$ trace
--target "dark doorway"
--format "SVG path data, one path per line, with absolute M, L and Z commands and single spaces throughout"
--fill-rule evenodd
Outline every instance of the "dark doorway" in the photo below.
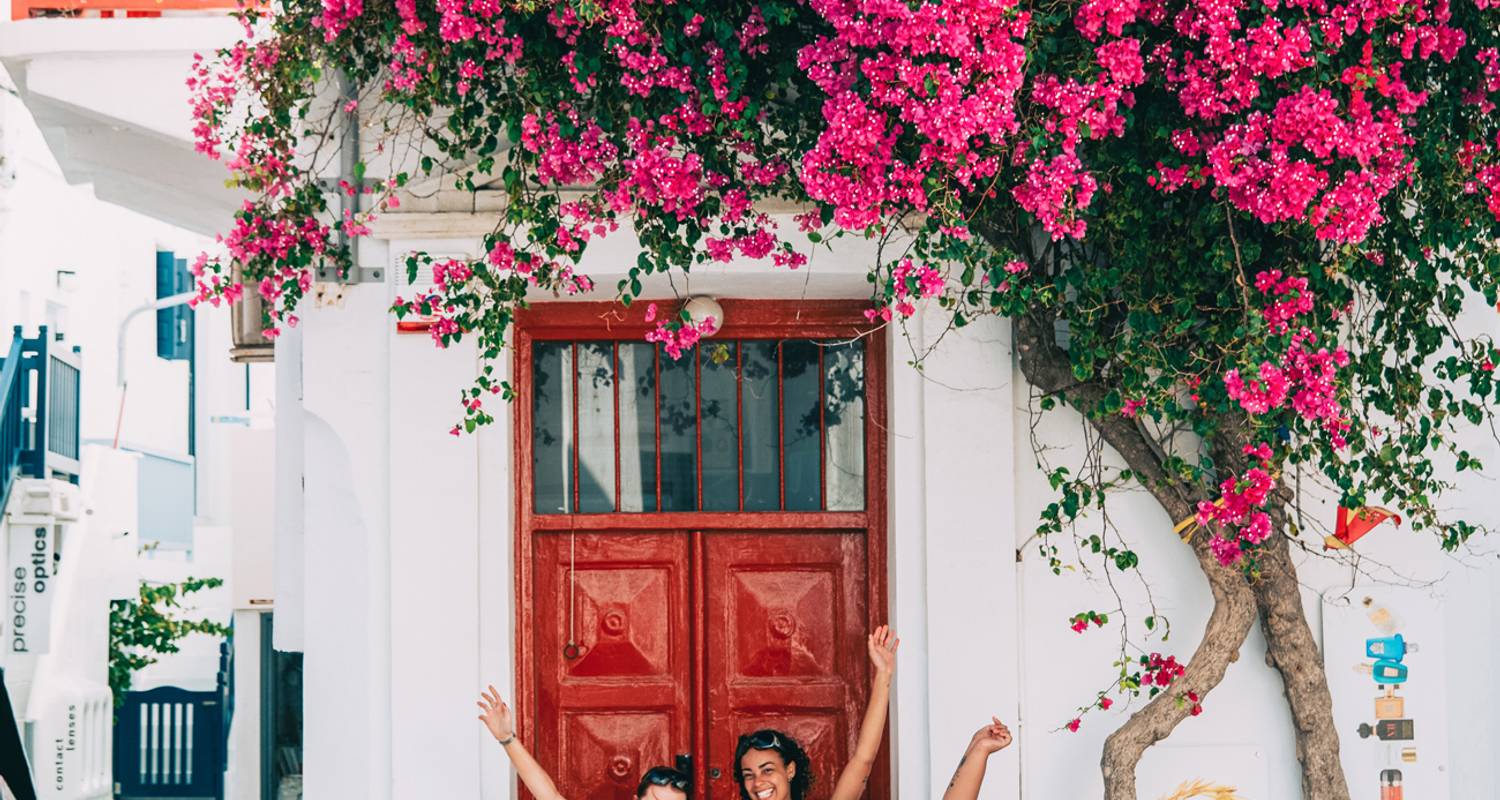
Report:
M 302 703 L 303 653 L 278 651 L 273 648 L 273 614 L 267 613 L 261 616 L 261 800 L 302 800 L 302 754 L 303 714 Z

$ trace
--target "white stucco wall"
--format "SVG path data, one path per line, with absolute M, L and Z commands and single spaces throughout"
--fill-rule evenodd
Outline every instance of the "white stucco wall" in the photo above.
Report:
M 513 657 L 512 450 L 507 412 L 475 436 L 449 437 L 457 393 L 473 376 L 475 354 L 467 345 L 441 352 L 424 336 L 398 336 L 386 309 L 397 288 L 389 283 L 342 288 L 304 315 L 302 372 L 305 383 L 305 596 L 307 797 L 513 797 L 514 783 L 503 756 L 473 719 L 473 694 L 488 681 L 510 692 Z M 1114 629 L 1075 635 L 1065 621 L 1080 609 L 1112 610 L 1117 602 L 1095 575 L 1052 576 L 1026 541 L 1051 494 L 1031 452 L 1026 388 L 1014 369 L 1006 324 L 992 319 L 944 336 L 919 373 L 908 366 L 912 351 L 939 340 L 940 313 L 890 333 L 890 613 L 904 641 L 892 714 L 895 784 L 901 797 L 939 797 L 969 736 L 992 712 L 1013 723 L 1018 745 L 992 760 L 984 798 L 1071 798 L 1099 796 L 1098 758 L 1103 737 L 1124 718 L 1121 708 L 1090 716 L 1077 734 L 1056 731 L 1112 674 Z M 1492 558 L 1461 561 L 1439 553 L 1431 542 L 1392 529 L 1371 534 L 1360 546 L 1370 559 L 1403 565 L 1414 578 L 1449 573 L 1440 588 L 1448 596 L 1452 797 L 1493 797 L 1497 702 L 1490 677 L 1499 664 L 1488 628 L 1500 590 Z M 1290 724 L 1277 675 L 1266 667 L 1258 629 L 1224 682 L 1166 746 L 1247 745 L 1260 752 L 1269 799 L 1290 800 L 1301 795 Z M 1171 534 L 1171 523 L 1143 492 L 1115 500 L 1111 517 L 1140 557 L 1159 609 L 1172 618 L 1173 638 L 1158 649 L 1187 657 L 1208 615 L 1208 594 L 1189 552 Z M 866 253 L 851 251 L 836 259 L 821 253 L 807 272 L 780 273 L 755 265 L 695 271 L 689 292 L 729 297 L 861 297 Z M 448 253 L 473 249 L 472 237 L 437 227 L 363 245 L 362 264 L 391 268 L 414 246 Z M 1350 580 L 1349 570 L 1310 555 L 1302 573 L 1313 631 L 1319 633 L 1318 592 Z M 628 236 L 592 253 L 586 266 L 604 287 L 632 257 Z M 1082 421 L 1064 410 L 1047 416 L 1038 432 L 1051 443 L 1078 442 Z M 1453 499 L 1483 509 L 1484 488 Z M 1077 457 L 1065 449 L 1049 454 L 1056 464 Z

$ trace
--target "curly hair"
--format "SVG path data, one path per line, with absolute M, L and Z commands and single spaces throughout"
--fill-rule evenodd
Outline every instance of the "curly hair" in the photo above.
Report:
M 794 738 L 783 732 L 772 729 L 763 729 L 739 737 L 731 770 L 740 789 L 741 800 L 752 800 L 743 780 L 739 779 L 743 756 L 751 750 L 776 752 L 786 764 L 795 765 L 795 773 L 790 781 L 791 800 L 803 800 L 809 796 L 813 780 L 813 774 L 809 755 Z

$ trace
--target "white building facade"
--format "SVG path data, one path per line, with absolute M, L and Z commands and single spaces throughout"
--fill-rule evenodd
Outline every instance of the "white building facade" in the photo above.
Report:
M 302 792 L 312 800 L 520 797 L 503 755 L 473 717 L 476 692 L 490 682 L 511 698 L 544 757 L 573 748 L 560 769 L 600 768 L 601 785 L 626 785 L 651 760 L 692 755 L 714 797 L 733 797 L 722 742 L 750 719 L 834 730 L 858 707 L 863 666 L 848 645 L 860 625 L 889 621 L 902 637 L 880 796 L 937 798 L 973 730 L 996 714 L 1017 732 L 1017 744 L 992 759 L 985 798 L 1083 798 L 1100 796 L 1099 748 L 1129 708 L 1088 715 L 1077 734 L 1061 728 L 1113 678 L 1114 630 L 1075 634 L 1066 621 L 1077 612 L 1120 604 L 1096 573 L 1051 574 L 1030 538 L 1051 495 L 1033 452 L 1030 391 L 1016 369 L 1006 321 L 989 319 L 952 332 L 936 308 L 866 339 L 858 504 L 829 503 L 830 421 L 820 416 L 814 500 L 801 510 L 789 503 L 785 460 L 772 477 L 778 528 L 748 526 L 743 514 L 712 517 L 694 465 L 687 517 L 665 511 L 665 478 L 641 489 L 670 452 L 706 462 L 699 402 L 682 447 L 654 439 L 651 461 L 633 461 L 603 430 L 640 442 L 643 430 L 573 412 L 562 432 L 563 461 L 547 461 L 566 512 L 547 519 L 538 503 L 537 350 L 509 352 L 499 367 L 521 396 L 473 436 L 448 434 L 478 363 L 469 344 L 438 351 L 426 335 L 400 332 L 388 309 L 405 286 L 406 254 L 474 255 L 493 221 L 488 193 L 408 198 L 357 245 L 365 283 L 318 285 L 275 347 L 274 448 L 260 441 L 254 461 L 235 464 L 235 528 L 274 538 L 274 552 L 235 557 L 272 589 L 275 649 L 303 653 Z M 1309 553 L 1299 568 L 1313 632 L 1343 649 L 1328 656 L 1342 740 L 1357 797 L 1376 779 L 1375 761 L 1403 763 L 1429 797 L 1500 797 L 1492 752 L 1500 745 L 1499 655 L 1491 633 L 1500 598 L 1493 543 L 1451 556 L 1420 535 L 1385 527 L 1359 543 L 1360 568 Z M 129 105 L 63 81 L 79 51 L 155 87 L 177 81 L 174 62 L 234 35 L 221 18 L 142 20 L 35 20 L 12 24 L 9 57 L 55 79 L 28 89 L 103 114 L 146 141 L 175 143 L 133 163 L 108 164 L 108 149 L 84 150 L 101 181 L 163 190 L 119 193 L 111 199 L 203 232 L 205 209 L 228 213 L 234 202 L 199 183 L 176 197 L 151 175 L 186 176 L 193 167 L 180 87 Z M 1301 793 L 1291 719 L 1258 630 L 1198 715 L 1145 757 L 1141 797 L 1158 798 L 1191 779 L 1235 785 L 1246 798 L 1291 800 Z M 852 242 L 794 272 L 744 262 L 695 271 L 686 285 L 649 284 L 646 297 L 665 305 L 694 294 L 719 299 L 739 372 L 756 338 L 840 341 L 846 314 L 866 300 L 869 251 Z M 1192 556 L 1145 493 L 1118 497 L 1110 515 L 1136 552 L 1173 636 L 1150 647 L 1185 659 L 1207 620 L 1210 597 Z M 1415 642 L 1409 703 L 1420 736 L 1411 744 L 1356 732 L 1377 690 L 1343 645 L 1379 609 Z M 853 554 L 857 567 L 810 589 L 806 618 L 766 606 L 759 626 L 726 627 L 728 601 L 748 574 L 772 574 L 783 589 L 837 561 L 813 558 L 822 546 Z M 608 363 L 624 376 L 620 346 L 640 340 L 621 316 L 538 305 L 527 342 L 577 343 L 610 342 Z M 754 667 L 726 677 L 713 649 L 741 633 L 785 638 L 760 675 L 814 675 L 735 694 Z M 562 645 L 635 644 L 650 680 L 582 674 Z M 635 243 L 622 233 L 591 249 L 582 271 L 609 287 L 635 262 Z M 1062 410 L 1036 424 L 1054 464 L 1080 457 L 1082 421 Z M 1449 499 L 1454 511 L 1491 526 L 1500 522 L 1487 481 L 1474 479 Z M 623 601 L 604 602 L 606 573 L 627 574 L 624 585 L 676 623 L 646 623 Z M 722 541 L 751 553 L 757 535 L 784 561 L 717 572 Z M 634 687 L 655 697 L 634 750 L 618 741 L 632 723 L 617 694 Z M 617 456 L 605 477 L 568 467 L 567 448 L 589 443 Z M 643 552 L 580 569 L 607 538 L 624 530 Z M 241 760 L 231 797 L 275 797 Z M 242 704 L 235 742 L 246 759 L 263 723 Z M 735 448 L 751 446 L 742 377 L 736 380 Z M 602 490 L 611 529 L 585 518 L 585 491 Z M 749 511 L 745 460 L 734 474 L 734 512 Z M 265 614 L 266 592 L 236 591 L 242 613 Z M 1500 466 L 1500 447 L 1477 431 L 1470 451 Z M 575 320 L 564 330 L 537 333 L 552 312 Z M 1308 500 L 1307 513 L 1331 526 L 1333 507 Z M 1495 333 L 1497 316 L 1481 307 L 1469 319 Z M 87 138 L 83 122 L 56 116 L 58 129 Z M 1141 591 L 1126 589 L 1126 612 L 1142 612 Z M 819 618 L 838 631 L 830 639 L 813 636 Z M 582 402 L 589 380 L 558 396 Z M 775 396 L 787 394 L 783 351 Z M 626 489 L 653 502 L 631 510 Z M 633 642 L 636 631 L 667 637 Z
M 528 663 L 543 673 L 556 662 L 535 641 L 536 614 L 564 607 L 535 592 L 560 588 L 541 579 L 526 582 L 524 493 L 535 490 L 533 439 L 516 426 L 533 411 L 501 408 L 494 424 L 470 436 L 449 436 L 458 396 L 478 367 L 471 347 L 436 350 L 428 336 L 401 334 L 386 310 L 402 291 L 400 269 L 408 252 L 472 254 L 490 221 L 482 215 L 418 212 L 387 215 L 359 250 L 361 266 L 397 274 L 395 281 L 323 288 L 298 331 L 277 346 L 282 375 L 300 362 L 302 425 L 278 419 L 278 508 L 290 492 L 303 515 L 278 531 L 279 571 L 301 543 L 301 632 L 283 620 L 284 644 L 307 652 L 306 787 L 310 795 L 511 797 L 516 791 L 502 755 L 472 718 L 472 695 L 489 681 L 522 698 L 520 714 L 535 713 L 544 701 L 525 702 Z M 1078 734 L 1060 728 L 1113 677 L 1113 635 L 1079 636 L 1066 625 L 1071 614 L 1117 602 L 1098 576 L 1052 576 L 1028 540 L 1041 510 L 1053 498 L 1032 451 L 1029 391 L 1014 365 L 1006 322 L 994 319 L 947 333 L 940 311 L 925 308 L 906 328 L 879 331 L 884 358 L 883 474 L 876 479 L 884 497 L 885 593 L 870 619 L 889 619 L 904 638 L 889 735 L 892 796 L 937 797 L 969 736 L 991 713 L 1018 724 L 1018 745 L 994 758 L 985 797 L 1090 797 L 1101 793 L 1097 761 L 1104 736 L 1123 719 L 1120 708 L 1091 716 Z M 1421 618 L 1432 658 L 1420 667 L 1447 692 L 1424 711 L 1422 751 L 1448 797 L 1494 797 L 1491 760 L 1497 699 L 1488 679 L 1498 653 L 1484 630 L 1500 596 L 1493 554 L 1447 555 L 1419 536 L 1389 528 L 1361 541 L 1362 568 L 1309 555 L 1301 566 L 1310 624 L 1322 635 L 1325 603 L 1359 602 L 1388 586 L 1421 586 L 1406 617 Z M 1248 797 L 1295 798 L 1301 793 L 1290 718 L 1257 629 L 1201 716 L 1189 720 L 1142 764 L 1142 792 L 1196 778 L 1233 780 Z M 831 300 L 863 301 L 868 254 L 852 246 L 794 273 L 748 263 L 695 271 L 679 294 L 722 298 L 728 339 L 734 336 L 735 299 L 771 301 L 792 317 Z M 1207 619 L 1210 598 L 1190 553 L 1148 495 L 1117 499 L 1112 516 L 1142 560 L 1159 609 L 1172 620 L 1172 639 L 1152 646 L 1185 659 Z M 636 256 L 624 235 L 589 252 L 583 268 L 601 286 L 613 286 Z M 1067 445 L 1082 443 L 1082 422 L 1070 412 L 1055 412 L 1039 425 L 1052 463 L 1067 463 Z M 1481 482 L 1454 495 L 1454 507 L 1494 524 Z M 1369 678 L 1329 665 L 1335 695 L 1373 693 Z M 596 314 L 595 330 L 573 332 L 578 341 L 613 339 L 620 319 Z M 512 352 L 503 368 L 528 406 L 535 401 Z M 1357 765 L 1363 741 L 1350 724 L 1345 748 Z M 664 306 L 677 301 L 664 283 L 646 292 Z M 296 609 L 294 589 L 277 597 L 280 616 Z M 1333 507 L 1308 501 L 1311 508 L 1332 522 Z M 1500 455 L 1476 433 L 1475 452 Z M 316 708 L 342 712 L 320 725 Z M 578 316 L 557 305 L 534 313 Z M 299 457 L 305 492 L 296 493 Z M 728 590 L 709 579 L 707 593 Z M 908 364 L 923 352 L 921 371 Z

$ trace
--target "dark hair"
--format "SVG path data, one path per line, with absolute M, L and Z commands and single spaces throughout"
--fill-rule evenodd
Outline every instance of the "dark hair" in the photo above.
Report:
M 764 729 L 739 737 L 736 749 L 732 771 L 740 790 L 741 800 L 752 800 L 741 777 L 742 757 L 751 750 L 777 752 L 786 764 L 795 765 L 795 773 L 792 778 L 790 787 L 792 800 L 802 800 L 809 795 L 813 779 L 810 759 L 806 752 L 794 738 L 778 730 Z
M 642 798 L 652 785 L 667 786 L 678 789 L 686 794 L 690 794 L 691 778 L 679 770 L 663 766 L 655 766 L 645 772 L 641 778 L 635 797 Z

